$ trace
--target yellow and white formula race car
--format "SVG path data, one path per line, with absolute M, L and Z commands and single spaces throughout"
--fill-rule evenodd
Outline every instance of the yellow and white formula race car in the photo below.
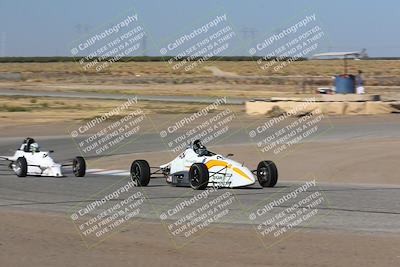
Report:
M 182 153 L 173 160 L 158 167 L 151 167 L 146 160 L 135 160 L 131 165 L 130 173 L 132 181 L 139 186 L 147 186 L 152 176 L 158 174 L 163 174 L 166 179 L 167 183 L 177 186 L 182 186 L 191 187 L 196 190 L 203 190 L 208 186 L 233 188 L 249 186 L 255 184 L 257 180 L 262 187 L 274 187 L 278 180 L 278 171 L 274 162 L 268 160 L 260 162 L 256 170 L 250 170 L 242 164 L 230 159 L 233 154 L 228 154 L 226 157 L 207 150 L 200 140 L 196 140 Z M 150 170 L 155 168 L 154 173 Z
M 66 167 L 71 167 L 73 172 L 76 177 L 81 177 L 85 176 L 86 170 L 86 163 L 83 157 L 76 157 L 68 163 L 62 164 L 55 163 L 53 159 L 49 155 L 54 151 L 40 151 L 40 148 L 33 138 L 28 137 L 23 142 L 20 148 L 15 152 L 13 156 L 0 156 L 0 160 L 9 162 L 8 167 L 19 177 L 34 176 L 57 177 L 63 177 L 62 169 Z

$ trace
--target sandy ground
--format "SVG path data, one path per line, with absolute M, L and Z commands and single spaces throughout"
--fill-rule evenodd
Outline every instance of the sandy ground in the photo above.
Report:
M 284 79 L 281 83 L 275 84 L 270 84 L 265 82 L 261 82 L 253 84 L 247 84 L 245 78 L 243 83 L 238 84 L 213 81 L 206 83 L 202 82 L 198 83 L 145 84 L 111 84 L 75 83 L 67 83 L 63 82 L 51 83 L 43 82 L 39 83 L 25 82 L 0 82 L 0 89 L 10 90 L 8 89 L 38 92 L 88 92 L 114 94 L 119 94 L 165 96 L 185 96 L 214 97 L 225 96 L 235 98 L 259 98 L 282 97 L 306 97 L 315 96 L 315 90 L 322 85 L 309 86 L 303 89 L 300 82 L 292 82 L 295 84 L 285 84 Z M 400 100 L 400 88 L 398 85 L 378 86 L 373 86 L 369 85 L 367 88 L 367 93 L 372 94 L 380 94 L 382 100 Z M 326 84 L 325 87 L 330 86 L 330 84 Z
M 15 121 L 11 118 L 17 118 L 16 114 L 11 114 L 9 122 L 1 121 L 0 128 L 0 137 L 6 137 L 19 136 L 24 137 L 26 134 L 34 136 L 47 136 L 60 135 L 60 136 L 69 134 L 67 129 L 81 126 L 83 122 L 77 121 L 63 121 L 39 123 L 37 122 L 21 121 L 21 124 L 15 124 Z M 327 116 L 329 122 L 334 128 L 336 124 L 347 125 L 373 125 L 380 129 L 385 126 L 385 123 L 400 123 L 400 116 L 396 114 L 384 114 L 382 115 L 369 115 L 353 116 L 349 115 L 341 116 Z M 258 121 L 270 119 L 264 115 L 252 116 L 246 115 L 244 107 L 238 110 L 233 110 L 240 119 L 234 121 L 234 126 L 240 125 L 241 126 L 245 125 L 244 122 L 249 122 L 254 123 Z M 155 125 L 162 125 L 185 116 L 181 114 L 165 113 L 163 114 L 151 114 L 149 117 Z M 98 116 L 103 113 L 95 114 Z M 17 117 L 23 117 L 23 115 Z
M 268 248 L 263 246 L 256 237 L 253 229 L 242 226 L 231 228 L 213 227 L 205 236 L 190 243 L 182 248 L 177 249 L 169 239 L 161 224 L 148 222 L 138 222 L 129 226 L 125 231 L 118 233 L 91 249 L 86 248 L 70 219 L 58 214 L 50 214 L 24 213 L 2 210 L 0 220 L 1 227 L 0 260 L 2 266 L 160 266 L 317 266 L 400 266 L 400 253 L 398 248 L 400 244 L 400 236 L 381 234 L 362 234 L 342 232 L 326 232 L 302 230 L 295 233 L 289 238 Z

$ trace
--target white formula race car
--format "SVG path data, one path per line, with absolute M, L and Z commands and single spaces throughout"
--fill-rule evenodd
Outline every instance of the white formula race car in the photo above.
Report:
M 278 180 L 278 171 L 276 165 L 271 161 L 261 161 L 256 170 L 250 170 L 242 164 L 227 158 L 234 155 L 229 153 L 226 157 L 209 151 L 202 145 L 200 140 L 196 140 L 182 153 L 169 163 L 164 164 L 159 167 L 150 167 L 147 161 L 143 160 L 136 160 L 132 163 L 130 172 L 132 181 L 139 186 L 147 186 L 152 175 L 159 174 L 163 174 L 166 179 L 167 183 L 177 186 L 184 186 L 191 187 L 196 190 L 203 190 L 208 186 L 233 188 L 253 185 L 257 180 L 262 187 L 274 187 Z M 158 169 L 151 173 L 152 168 Z
M 15 152 L 13 156 L 0 156 L 0 160 L 10 162 L 8 166 L 18 177 L 34 176 L 57 177 L 62 177 L 62 167 L 72 167 L 73 174 L 77 177 L 81 177 L 85 176 L 86 170 L 86 163 L 83 157 L 77 157 L 72 160 L 72 162 L 65 164 L 59 164 L 54 162 L 50 155 L 53 151 L 40 151 L 39 145 L 35 141 L 34 139 L 28 137 L 23 142 L 20 148 Z

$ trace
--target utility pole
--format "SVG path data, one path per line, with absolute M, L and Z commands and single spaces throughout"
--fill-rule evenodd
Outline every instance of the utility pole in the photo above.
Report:
M 243 37 L 241 38 L 246 39 L 250 39 L 250 42 L 252 45 L 255 44 L 255 36 L 257 32 L 258 31 L 253 28 L 247 27 L 243 27 L 242 30 L 238 31 L 242 34 Z
M 240 31 L 243 36 L 244 39 L 251 39 L 252 42 L 255 42 L 255 35 L 257 32 L 258 31 L 253 28 L 247 27 L 243 27 L 241 31 Z
M 147 56 L 147 36 L 145 32 L 144 35 L 142 39 L 142 56 Z
M 1 57 L 5 57 L 6 55 L 6 32 L 2 32 L 1 34 L 0 41 L 0 55 Z

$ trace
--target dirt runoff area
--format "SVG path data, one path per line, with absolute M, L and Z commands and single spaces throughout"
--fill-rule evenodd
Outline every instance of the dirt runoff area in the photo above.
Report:
M 256 237 L 254 230 L 247 226 L 215 227 L 204 236 L 179 249 L 176 249 L 160 223 L 138 222 L 129 226 L 127 230 L 118 233 L 91 249 L 86 248 L 71 220 L 64 215 L 52 214 L 31 213 L 1 210 L 0 215 L 1 228 L 0 255 L 1 266 L 156 266 L 303 266 L 400 266 L 400 236 L 385 234 L 363 234 L 343 232 L 327 232 L 303 230 L 298 231 L 289 238 L 266 249 Z

